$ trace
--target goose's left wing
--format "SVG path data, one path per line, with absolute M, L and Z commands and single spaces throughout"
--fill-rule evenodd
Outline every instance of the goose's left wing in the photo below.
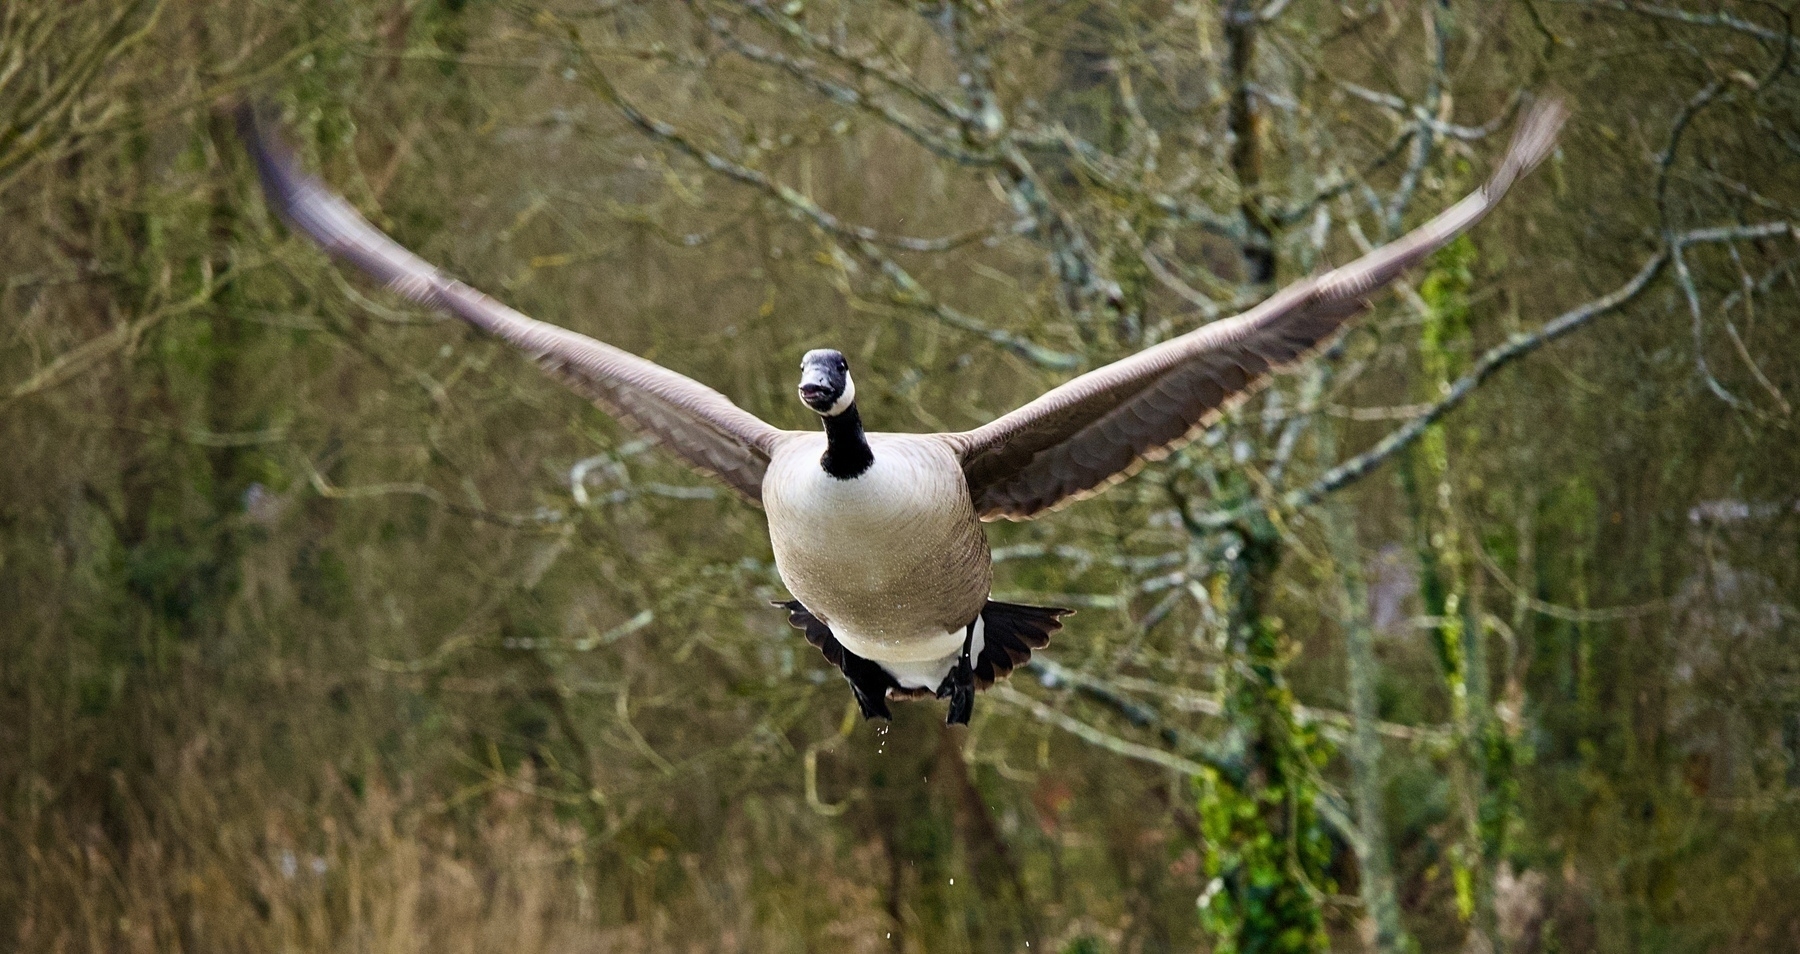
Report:
M 655 439 L 697 471 L 719 478 L 751 503 L 761 505 L 761 482 L 774 444 L 784 433 L 737 406 L 717 391 L 655 363 L 580 334 L 527 317 L 448 276 L 368 223 L 351 205 L 301 169 L 293 153 L 263 129 L 252 105 L 244 104 L 237 112 L 239 132 L 256 163 L 268 200 L 288 222 L 334 256 L 352 264 L 392 290 L 428 307 L 445 309 L 472 325 L 506 340 L 535 359 L 544 370 L 633 429 Z
M 1271 371 L 1307 355 L 1351 317 L 1368 307 L 1368 296 L 1478 222 L 1498 202 L 1512 184 L 1549 154 L 1567 113 L 1558 101 L 1538 103 L 1522 122 L 1501 165 L 1481 188 L 1417 229 L 1347 265 L 1291 285 L 1244 314 L 1213 323 L 1072 380 L 984 426 L 944 437 L 959 453 L 976 512 L 983 520 L 1022 520 L 1099 491 L 1135 473 L 1146 461 L 1159 460 L 1197 435 L 1235 401 L 1247 396 Z

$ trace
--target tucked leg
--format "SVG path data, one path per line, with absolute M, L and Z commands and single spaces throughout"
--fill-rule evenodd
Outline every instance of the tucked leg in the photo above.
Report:
M 966 630 L 964 643 L 959 656 L 940 686 L 937 695 L 950 700 L 947 724 L 968 724 L 972 715 L 976 688 L 972 655 L 972 644 L 977 621 L 971 621 Z
M 864 718 L 891 720 L 891 715 L 886 700 L 888 690 L 900 688 L 895 679 L 877 664 L 845 649 L 836 639 L 826 624 L 819 620 L 798 601 L 776 601 L 772 604 L 788 611 L 790 625 L 804 633 L 808 642 L 820 650 L 828 662 L 838 667 L 849 683 Z

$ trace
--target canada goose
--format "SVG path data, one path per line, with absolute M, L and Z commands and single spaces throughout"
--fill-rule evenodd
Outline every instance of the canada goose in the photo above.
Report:
M 1100 491 L 1180 447 L 1278 368 L 1307 355 L 1367 304 L 1369 295 L 1479 221 L 1552 147 L 1566 112 L 1554 101 L 1540 103 L 1526 115 L 1502 163 L 1484 186 L 1409 234 L 1344 266 L 1297 282 L 1239 316 L 1215 322 L 1074 379 L 981 427 L 958 433 L 913 434 L 864 431 L 848 364 L 837 350 L 810 350 L 802 360 L 798 396 L 823 421 L 821 432 L 777 430 L 710 388 L 648 360 L 516 312 L 439 271 L 366 222 L 350 205 L 302 170 L 290 149 L 262 131 L 253 107 L 240 107 L 237 120 L 272 205 L 300 232 L 404 297 L 448 312 L 530 354 L 549 374 L 766 512 L 778 573 L 796 599 L 783 603 L 791 621 L 847 678 L 865 717 L 889 717 L 887 699 L 948 697 L 950 724 L 969 721 L 976 687 L 985 688 L 1042 649 L 1068 610 L 990 601 L 992 566 L 981 521 L 1027 519 Z

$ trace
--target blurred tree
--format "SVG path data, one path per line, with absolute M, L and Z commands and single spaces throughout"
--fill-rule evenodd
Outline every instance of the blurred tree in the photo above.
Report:
M 1153 950 L 1299 950 L 1771 950 L 1800 937 L 1793 786 L 1800 759 L 1795 394 L 1796 93 L 1790 11 L 1765 3 L 1226 0 L 1220 4 L 370 2 L 280 5 L 98 0 L 0 9 L 0 592 L 0 932 L 21 949 L 584 949 Z M 1064 377 L 1247 306 L 1289 280 L 1399 234 L 1480 180 L 1525 99 L 1554 89 L 1577 107 L 1560 159 L 1318 360 L 1281 380 L 1186 451 L 1061 516 L 993 530 L 1003 594 L 1085 609 L 1028 678 L 989 695 L 968 734 L 909 710 L 888 730 L 855 724 L 835 676 L 762 605 L 777 586 L 758 518 L 700 488 L 511 356 L 368 291 L 271 226 L 214 103 L 253 90 L 276 98 L 312 163 L 402 240 L 520 307 L 696 374 L 762 415 L 800 425 L 785 362 L 819 343 L 850 352 L 879 427 L 969 427 Z

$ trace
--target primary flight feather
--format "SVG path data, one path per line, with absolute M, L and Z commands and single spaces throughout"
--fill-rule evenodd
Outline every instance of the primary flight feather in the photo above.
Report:
M 782 603 L 795 627 L 844 673 L 866 717 L 888 717 L 888 699 L 947 697 L 951 723 L 967 723 L 975 694 L 1043 648 L 1068 610 L 990 601 L 991 560 L 981 520 L 1024 520 L 1101 491 L 1189 441 L 1277 370 L 1309 354 L 1369 304 L 1368 297 L 1479 221 L 1518 179 L 1550 153 L 1566 114 L 1560 103 L 1540 102 L 1525 116 L 1501 164 L 1481 188 L 1418 228 L 1344 266 L 1297 282 L 1239 316 L 1218 321 L 1073 379 L 980 428 L 958 433 L 914 434 L 868 432 L 863 427 L 847 362 L 837 350 L 817 349 L 803 357 L 798 395 L 822 419 L 822 431 L 779 430 L 689 377 L 583 335 L 532 319 L 453 279 L 373 227 L 349 204 L 301 169 L 293 153 L 264 128 L 251 105 L 240 106 L 237 120 L 270 202 L 295 229 L 400 295 L 450 313 L 518 347 L 573 390 L 766 512 L 779 575 L 796 598 Z

